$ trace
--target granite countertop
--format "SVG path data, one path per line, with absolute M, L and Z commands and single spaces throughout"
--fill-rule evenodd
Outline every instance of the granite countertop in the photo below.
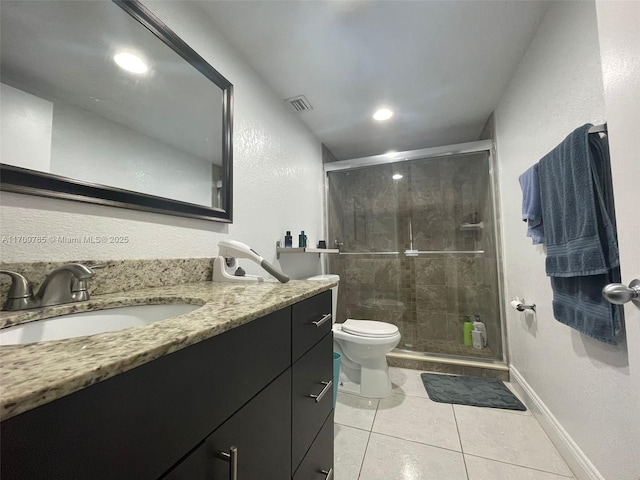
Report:
M 293 280 L 285 284 L 272 282 L 246 284 L 206 282 L 192 283 L 168 287 L 149 288 L 126 292 L 97 295 L 88 301 L 20 312 L 0 312 L 0 327 L 71 313 L 96 310 L 128 305 L 186 303 L 202 305 L 202 307 L 183 315 L 143 326 L 89 336 L 31 344 L 0 347 L 0 419 L 4 420 L 161 357 L 224 332 L 326 290 L 336 283 Z

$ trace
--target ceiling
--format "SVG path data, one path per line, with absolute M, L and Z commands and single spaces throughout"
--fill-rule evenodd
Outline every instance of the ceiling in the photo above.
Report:
M 382 154 L 390 150 L 402 151 L 477 140 L 487 119 L 495 107 L 534 35 L 549 2 L 521 0 L 489 1 L 425 1 L 384 0 L 380 1 L 299 1 L 246 0 L 242 1 L 209 1 L 200 3 L 213 23 L 282 99 L 304 95 L 314 109 L 296 114 L 339 160 Z M 396 113 L 387 122 L 377 122 L 370 117 L 379 106 L 386 106 Z

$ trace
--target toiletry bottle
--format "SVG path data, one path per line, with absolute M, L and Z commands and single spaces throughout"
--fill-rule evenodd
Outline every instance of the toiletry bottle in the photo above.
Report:
M 474 349 L 482 350 L 483 346 L 483 336 L 481 331 L 479 330 L 474 330 L 470 333 L 472 333 L 472 345 Z
M 292 236 L 290 231 L 286 231 L 286 233 L 284 239 L 284 247 L 288 247 L 288 248 L 292 247 Z
M 305 248 L 307 245 L 307 236 L 306 236 L 304 231 L 301 231 L 300 235 L 299 236 L 299 245 L 297 245 L 301 248 Z
M 479 315 L 475 315 L 475 320 L 473 323 L 473 330 L 480 331 L 482 334 L 482 345 L 484 348 L 487 344 L 487 338 L 486 327 L 484 323 L 480 320 L 480 316 Z
M 463 324 L 463 341 L 464 345 L 468 346 L 472 346 L 472 332 L 474 327 L 472 322 L 470 322 L 468 317 L 465 317 L 465 321 Z

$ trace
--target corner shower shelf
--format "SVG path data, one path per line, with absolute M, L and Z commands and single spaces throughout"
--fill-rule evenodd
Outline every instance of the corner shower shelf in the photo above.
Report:
M 279 259 L 281 253 L 313 253 L 319 255 L 323 253 L 330 253 L 335 254 L 339 253 L 339 249 L 333 249 L 306 247 L 281 247 L 280 241 L 276 241 L 276 249 L 277 259 Z

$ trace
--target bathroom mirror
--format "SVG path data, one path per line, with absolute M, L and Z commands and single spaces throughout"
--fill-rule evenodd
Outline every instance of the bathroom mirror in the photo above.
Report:
M 88 2 L 50 0 L 46 2 L 2 2 L 0 6 L 1 168 L 0 186 L 3 190 L 225 222 L 232 222 L 232 119 L 233 85 L 218 72 L 137 0 L 100 0 Z

